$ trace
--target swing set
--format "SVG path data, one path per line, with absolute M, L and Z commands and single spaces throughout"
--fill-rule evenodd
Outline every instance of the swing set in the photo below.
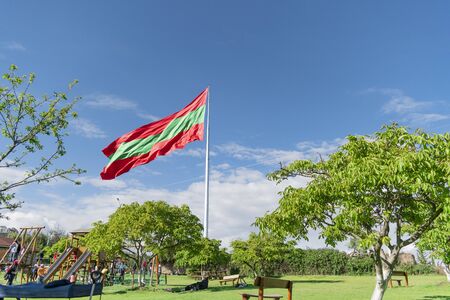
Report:
M 21 249 L 18 254 L 17 259 L 19 263 L 20 276 L 19 276 L 21 285 L 24 282 L 28 283 L 32 278 L 32 265 L 38 261 L 36 257 L 37 249 L 37 237 L 45 227 L 41 226 L 42 227 L 26 227 L 20 228 L 20 231 L 9 248 L 0 260 L 0 266 L 3 266 L 12 262 L 11 259 L 7 260 L 14 254 L 11 252 L 13 248 L 12 245 L 16 243 L 16 244 L 20 245 Z M 14 260 L 14 257 L 11 258 Z

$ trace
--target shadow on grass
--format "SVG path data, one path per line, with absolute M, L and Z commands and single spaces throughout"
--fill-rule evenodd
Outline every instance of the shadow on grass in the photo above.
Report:
M 344 282 L 344 280 L 294 280 L 291 282 L 296 283 L 327 283 L 337 283 Z
M 125 294 L 129 291 L 125 290 L 121 290 L 119 291 L 109 292 L 105 292 L 102 294 L 112 295 Z
M 450 300 L 450 296 L 444 296 L 439 295 L 435 296 L 426 296 L 420 300 L 432 300 L 436 299 L 443 300 Z
M 128 294 L 126 293 L 131 292 L 135 291 L 140 290 L 140 288 L 136 286 L 134 287 L 121 285 L 122 288 L 123 286 L 123 289 L 114 291 L 108 290 L 103 289 L 103 294 L 111 295 Z

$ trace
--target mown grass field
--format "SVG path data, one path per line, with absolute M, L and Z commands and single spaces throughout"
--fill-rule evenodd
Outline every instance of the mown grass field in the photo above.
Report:
M 236 288 L 229 285 L 225 286 L 221 286 L 217 280 L 210 281 L 209 289 L 201 291 L 176 293 L 167 292 L 163 289 L 180 287 L 195 282 L 192 278 L 185 276 L 168 276 L 168 285 L 161 285 L 157 288 L 151 287 L 147 287 L 140 290 L 136 289 L 131 289 L 131 286 L 117 284 L 113 286 L 105 286 L 102 300 L 173 300 L 177 299 L 188 300 L 209 300 L 213 299 L 222 300 L 241 300 L 240 292 L 256 292 L 257 289 L 250 285 L 244 288 Z M 332 299 L 335 300 L 348 300 L 369 299 L 374 285 L 374 277 L 370 276 L 288 276 L 284 279 L 294 280 L 293 300 L 301 299 L 322 300 Z M 446 282 L 445 276 L 429 275 L 431 276 L 410 276 L 410 287 L 399 287 L 389 288 L 386 293 L 384 299 L 389 300 L 450 300 L 450 284 Z M 286 300 L 287 291 L 280 289 L 268 289 L 267 293 L 278 293 L 283 295 Z M 252 279 L 247 279 L 247 283 L 251 283 Z M 94 299 L 99 299 L 99 296 L 95 296 Z M 0 284 L 5 284 L 2 279 Z
M 130 287 L 118 285 L 110 286 L 105 287 L 102 299 L 111 300 L 127 299 L 132 300 L 172 300 L 170 299 L 199 300 L 215 299 L 222 300 L 241 300 L 240 293 L 244 292 L 257 291 L 254 287 L 250 285 L 244 288 L 236 288 L 229 286 L 220 286 L 218 280 L 210 281 L 210 289 L 202 291 L 177 293 L 172 293 L 162 290 L 165 288 L 175 287 L 188 284 L 194 282 L 191 278 L 183 276 L 168 276 L 168 285 L 161 285 L 158 289 L 152 288 L 145 288 L 142 290 L 131 290 Z M 309 299 L 316 300 L 323 299 L 348 300 L 369 299 L 374 285 L 374 277 L 368 276 L 289 276 L 284 278 L 295 281 L 293 295 L 293 299 Z M 436 276 L 410 276 L 410 287 L 399 287 L 389 288 L 385 295 L 385 300 L 450 300 L 450 284 L 447 283 L 445 276 Z M 280 293 L 286 297 L 286 291 L 277 289 L 267 291 L 270 293 Z M 247 280 L 248 284 L 252 280 Z

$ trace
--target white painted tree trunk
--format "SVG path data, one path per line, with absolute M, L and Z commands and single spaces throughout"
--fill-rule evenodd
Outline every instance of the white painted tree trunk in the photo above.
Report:
M 371 300 L 382 300 L 385 293 L 387 289 L 388 283 L 392 275 L 394 262 L 397 260 L 399 251 L 391 252 L 387 257 L 384 253 L 380 252 L 384 259 L 390 263 L 391 267 L 387 264 L 383 263 L 375 266 L 376 276 L 376 284 L 372 294 Z
M 450 281 L 450 269 L 449 265 L 442 263 L 442 267 L 445 274 L 446 274 L 447 280 L 449 283 Z
M 384 295 L 384 293 L 386 289 L 387 288 L 382 286 L 384 285 L 377 283 L 373 291 L 371 298 L 371 300 L 382 300 Z
M 387 287 L 387 280 L 385 279 L 388 274 L 377 274 L 376 277 L 376 284 L 371 297 L 371 300 L 382 300 Z

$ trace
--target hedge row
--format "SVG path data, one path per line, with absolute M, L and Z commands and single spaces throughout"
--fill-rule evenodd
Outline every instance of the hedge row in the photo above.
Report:
M 278 275 L 290 274 L 303 275 L 355 275 L 374 274 L 374 263 L 372 258 L 368 256 L 349 256 L 345 253 L 334 249 L 295 249 L 286 259 L 285 263 L 277 270 Z M 395 269 L 406 271 L 409 274 L 427 274 L 436 273 L 436 268 L 430 265 L 422 264 L 413 265 L 406 264 L 400 265 Z
M 351 257 L 340 251 L 332 249 L 295 249 L 286 259 L 285 263 L 280 267 L 279 274 L 317 275 L 340 275 L 344 274 L 355 275 L 368 274 L 372 273 L 374 269 L 372 259 L 369 257 Z

